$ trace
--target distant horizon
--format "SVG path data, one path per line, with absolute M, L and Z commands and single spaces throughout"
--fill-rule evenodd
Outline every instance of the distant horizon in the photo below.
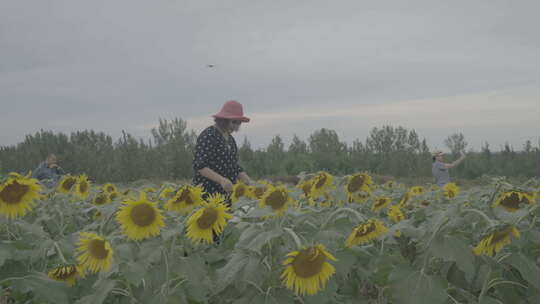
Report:
M 338 131 L 330 128 L 321 127 L 321 128 L 312 130 L 307 136 L 301 136 L 297 134 L 290 134 L 286 135 L 280 134 L 276 134 L 268 139 L 266 143 L 259 141 L 254 144 L 253 136 L 249 136 L 249 131 L 245 131 L 241 130 L 232 134 L 237 143 L 238 147 L 241 147 L 246 137 L 253 150 L 263 149 L 267 148 L 274 136 L 280 136 L 283 141 L 285 149 L 288 149 L 294 136 L 297 136 L 309 146 L 309 136 L 315 132 L 323 128 L 336 132 L 341 142 L 345 142 L 349 148 L 355 140 L 359 140 L 364 144 L 369 136 L 369 132 L 373 129 L 369 129 L 366 136 L 362 138 L 356 138 L 345 140 Z M 117 135 L 95 129 L 83 129 L 68 131 L 56 131 L 49 129 L 40 129 L 24 135 L 34 135 L 42 131 L 49 132 L 56 134 L 61 133 L 68 136 L 75 132 L 93 131 L 96 133 L 102 133 L 111 137 L 114 143 L 118 141 L 121 137 L 122 130 L 120 130 Z M 433 145 L 428 139 L 415 129 L 400 125 L 395 125 L 387 124 L 393 128 L 402 127 L 409 131 L 415 130 L 419 137 L 420 142 L 425 138 L 430 151 L 440 150 L 446 153 L 450 152 L 448 148 L 442 143 L 438 146 Z M 488 142 L 491 152 L 501 152 L 507 143 L 515 152 L 525 151 L 523 150 L 526 140 L 516 146 L 507 141 L 498 146 Z M 127 133 L 133 136 L 138 140 L 142 140 L 146 143 L 153 139 L 150 128 L 146 135 L 135 135 L 127 130 L 123 130 Z M 468 144 L 467 151 L 480 152 L 486 141 L 477 146 L 471 143 L 468 138 L 467 134 L 463 133 Z M 540 149 L 540 134 L 536 139 L 532 138 L 530 140 L 533 148 Z M 0 148 L 13 147 L 25 141 L 24 136 L 19 142 L 5 145 L 0 144 Z M 187 127 L 188 132 L 194 131 L 197 135 L 203 129 L 197 130 L 191 127 L 188 122 Z M 387 125 L 373 126 L 373 128 L 381 128 Z M 441 141 L 442 141 L 452 134 L 447 134 Z M 212 125 L 211 121 L 208 126 Z M 170 121 L 173 119 L 166 119 Z

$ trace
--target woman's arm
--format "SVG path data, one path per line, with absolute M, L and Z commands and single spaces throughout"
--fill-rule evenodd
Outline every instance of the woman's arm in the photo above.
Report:
M 201 175 L 219 184 L 224 190 L 228 192 L 232 192 L 233 186 L 232 182 L 227 178 L 224 177 L 213 170 L 207 167 L 206 167 L 199 170 L 198 171 Z
M 245 184 L 250 185 L 254 184 L 253 180 L 251 179 L 245 171 L 241 171 L 238 176 L 239 179 L 245 183 Z

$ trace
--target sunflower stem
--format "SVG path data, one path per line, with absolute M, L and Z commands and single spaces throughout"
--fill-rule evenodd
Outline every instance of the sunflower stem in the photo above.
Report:
M 54 242 L 54 245 L 57 252 L 59 256 L 65 265 L 66 263 L 67 265 L 67 262 L 57 242 Z
M 518 219 L 515 221 L 514 226 L 518 226 L 516 225 L 519 224 L 519 222 L 520 222 L 526 217 L 536 210 L 540 205 L 539 204 L 535 204 L 535 206 L 530 209 L 526 214 L 522 216 Z
M 284 228 L 285 231 L 290 234 L 296 244 L 298 249 L 301 250 L 302 248 L 302 244 L 299 237 L 298 236 L 292 229 L 288 228 Z
M 496 224 L 493 220 L 488 217 L 485 213 L 477 209 L 463 209 L 460 211 L 465 212 L 470 212 L 475 213 L 481 216 L 486 222 L 491 227 L 495 226 Z
M 359 222 L 363 222 L 367 220 L 360 214 L 360 213 L 353 209 L 345 207 L 343 207 L 336 210 L 331 214 L 328 217 L 328 218 L 322 226 L 322 229 L 325 229 L 333 218 L 338 214 L 345 211 L 355 215 Z

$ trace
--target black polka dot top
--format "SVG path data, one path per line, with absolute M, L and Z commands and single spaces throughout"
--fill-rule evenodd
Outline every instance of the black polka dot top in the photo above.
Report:
M 198 171 L 203 168 L 207 167 L 224 177 L 228 178 L 233 184 L 236 183 L 239 173 L 244 170 L 238 164 L 238 150 L 237 145 L 233 136 L 229 135 L 227 140 L 215 126 L 210 126 L 201 132 L 197 139 L 193 165 L 194 172 L 193 185 L 202 185 L 205 192 L 209 194 L 218 193 L 227 194 L 220 185 L 201 175 Z

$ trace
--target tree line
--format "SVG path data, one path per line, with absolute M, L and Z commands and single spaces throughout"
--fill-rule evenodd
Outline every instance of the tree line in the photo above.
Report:
M 151 138 L 147 140 L 139 139 L 125 132 L 116 140 L 104 133 L 91 130 L 73 132 L 69 135 L 42 130 L 34 134 L 26 135 L 24 141 L 16 145 L 0 147 L 0 172 L 26 172 L 33 169 L 51 153 L 56 154 L 64 170 L 73 174 L 86 174 L 95 182 L 127 182 L 143 179 L 189 179 L 193 176 L 192 163 L 197 134 L 188 128 L 184 120 L 179 118 L 172 120 L 160 120 L 159 125 L 151 130 Z M 342 141 L 334 130 L 323 128 L 316 130 L 305 140 L 295 135 L 287 147 L 281 136 L 275 135 L 267 147 L 254 149 L 246 137 L 238 142 L 240 163 L 253 177 L 281 176 L 325 170 L 333 174 L 342 175 L 360 171 L 367 171 L 374 174 L 398 177 L 431 177 L 431 153 L 425 138 L 421 138 L 415 131 L 399 126 L 374 127 L 365 140 L 356 139 L 350 144 Z M 540 171 L 540 140 L 537 147 L 529 139 L 518 152 L 508 144 L 498 151 L 492 151 L 488 143 L 484 144 L 480 151 L 469 151 L 466 161 L 451 171 L 453 177 L 472 179 L 485 175 L 491 175 L 528 178 L 538 176 Z M 445 144 L 450 152 L 448 161 L 457 158 L 459 153 L 467 150 L 468 144 L 463 134 L 456 133 L 446 137 Z

